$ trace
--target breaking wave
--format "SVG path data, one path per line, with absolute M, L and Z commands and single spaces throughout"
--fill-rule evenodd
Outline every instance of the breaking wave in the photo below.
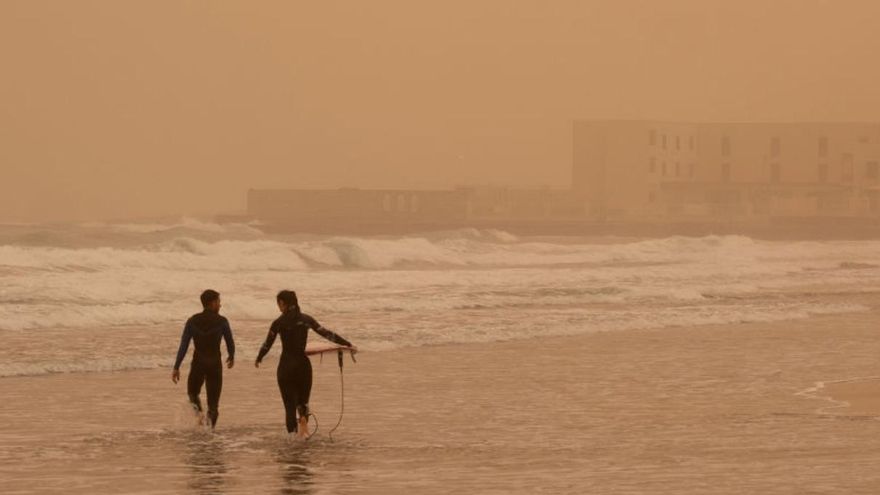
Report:
M 545 242 L 519 242 L 504 232 L 475 233 L 458 232 L 447 237 L 426 236 L 387 238 L 334 237 L 308 240 L 283 240 L 266 238 L 245 240 L 207 240 L 190 237 L 177 237 L 166 241 L 131 247 L 94 247 L 84 248 L 0 245 L 0 267 L 30 268 L 48 270 L 101 270 L 111 268 L 132 268 L 153 267 L 159 269 L 226 271 L 255 270 L 303 270 L 333 267 L 356 269 L 384 269 L 424 267 L 500 267 L 622 263 L 660 263 L 683 262 L 705 254 L 730 260 L 747 260 L 756 255 L 755 241 L 742 237 L 671 238 L 610 245 L 604 244 L 556 244 Z
M 167 364 L 166 346 L 139 348 L 141 358 L 129 360 L 114 337 L 102 341 L 114 354 L 97 359 L 91 350 L 97 334 L 130 327 L 156 329 L 172 348 L 182 319 L 198 310 L 198 294 L 208 286 L 223 293 L 223 312 L 233 321 L 261 321 L 256 336 L 264 335 L 263 323 L 275 318 L 274 294 L 281 288 L 297 289 L 307 311 L 342 330 L 370 350 L 443 343 L 483 342 L 551 335 L 702 324 L 786 320 L 867 309 L 852 297 L 880 293 L 880 243 L 874 241 L 766 242 L 740 236 L 676 237 L 641 240 L 614 238 L 588 239 L 519 238 L 502 231 L 465 229 L 399 237 L 275 236 L 260 233 L 254 225 L 219 225 L 186 219 L 166 224 L 98 224 L 54 229 L 41 226 L 0 227 L 0 329 L 9 341 L 41 343 L 46 329 L 85 343 L 71 357 L 51 348 L 50 339 L 27 360 L 13 350 L 7 362 L 0 365 L 0 376 L 150 368 Z

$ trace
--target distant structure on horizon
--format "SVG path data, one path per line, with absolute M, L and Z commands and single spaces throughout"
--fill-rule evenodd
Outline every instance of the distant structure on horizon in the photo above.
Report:
M 648 235 L 684 233 L 742 232 L 757 228 L 774 235 L 777 226 L 809 225 L 820 236 L 845 224 L 860 229 L 871 226 L 880 236 L 880 123 L 688 123 L 649 121 L 577 120 L 573 126 L 572 185 L 566 189 L 546 188 L 464 187 L 441 190 L 344 189 L 321 190 L 295 189 L 249 190 L 247 198 L 247 218 L 261 220 L 269 231 L 393 233 L 465 227 L 494 228 L 530 233 L 604 233 Z
M 880 215 L 880 123 L 690 123 L 635 121 L 576 121 L 574 125 L 573 152 L 573 189 L 586 202 L 585 214 L 596 219 L 723 219 L 728 220 L 766 218 L 866 217 Z
M 574 222 L 583 221 L 583 203 L 570 189 L 482 187 L 462 187 L 448 190 L 413 190 L 348 188 L 327 190 L 254 190 L 247 191 L 248 217 L 267 223 L 269 229 L 278 231 L 335 232 L 391 233 L 466 227 L 495 228 L 517 230 L 523 226 L 548 225 L 559 221 Z

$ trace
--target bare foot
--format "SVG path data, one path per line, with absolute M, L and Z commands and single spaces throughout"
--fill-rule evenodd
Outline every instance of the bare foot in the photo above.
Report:
M 297 434 L 297 438 L 301 440 L 307 440 L 309 436 L 308 433 L 308 422 L 307 418 L 300 418 L 298 423 Z

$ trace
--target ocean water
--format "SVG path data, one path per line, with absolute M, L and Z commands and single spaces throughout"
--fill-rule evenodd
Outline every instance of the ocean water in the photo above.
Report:
M 396 237 L 269 236 L 253 225 L 220 225 L 185 218 L 168 224 L 0 225 L 0 399 L 0 493 L 298 493 L 537 493 L 706 494 L 877 493 L 880 482 L 880 421 L 851 413 L 819 396 L 815 384 L 876 375 L 880 340 L 876 338 L 880 261 L 879 242 L 769 242 L 734 236 L 652 239 L 608 238 L 519 238 L 504 232 L 465 230 Z M 305 310 L 361 347 L 358 363 L 346 361 L 344 383 L 334 359 L 314 359 L 315 381 L 311 405 L 319 420 L 317 436 L 305 444 L 290 441 L 283 433 L 283 412 L 275 381 L 276 348 L 258 371 L 250 364 L 277 310 L 273 296 L 280 288 L 296 289 Z M 198 295 L 205 288 L 219 289 L 238 344 L 237 366 L 225 371 L 219 428 L 212 434 L 194 425 L 182 385 L 172 385 L 169 374 L 184 319 L 199 310 Z M 344 419 L 333 439 L 326 435 L 344 409 Z
M 170 334 L 191 314 L 199 311 L 198 294 L 208 287 L 221 291 L 225 313 L 246 342 L 255 343 L 276 314 L 274 294 L 284 288 L 297 290 L 305 311 L 358 343 L 363 350 L 387 350 L 448 343 L 490 342 L 611 331 L 706 324 L 796 320 L 818 315 L 866 311 L 853 297 L 880 291 L 880 241 L 770 242 L 736 236 L 676 237 L 661 239 L 592 238 L 519 238 L 501 231 L 462 230 L 401 237 L 273 236 L 262 234 L 255 225 L 221 225 L 186 219 L 165 224 L 90 224 L 55 226 L 0 226 L 0 336 L 10 351 L 0 365 L 0 376 L 158 368 L 167 366 L 171 357 Z M 242 347 L 244 357 L 253 352 L 252 347 Z

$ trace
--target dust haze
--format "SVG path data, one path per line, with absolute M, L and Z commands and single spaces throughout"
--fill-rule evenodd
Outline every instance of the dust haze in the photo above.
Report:
M 210 493 L 363 494 L 816 494 L 876 495 L 880 486 L 880 96 L 880 3 L 876 0 L 322 0 L 0 0 L 0 402 L 0 494 Z
M 880 120 L 880 94 L 876 90 L 876 28 L 880 7 L 872 1 L 584 1 L 522 2 L 494 1 L 415 3 L 406 1 L 344 2 L 209 2 L 9 1 L 0 4 L 0 171 L 0 222 L 83 220 L 245 212 L 247 189 L 379 188 L 440 189 L 459 186 L 570 187 L 572 178 L 572 131 L 575 120 L 647 120 L 669 122 L 857 122 Z

